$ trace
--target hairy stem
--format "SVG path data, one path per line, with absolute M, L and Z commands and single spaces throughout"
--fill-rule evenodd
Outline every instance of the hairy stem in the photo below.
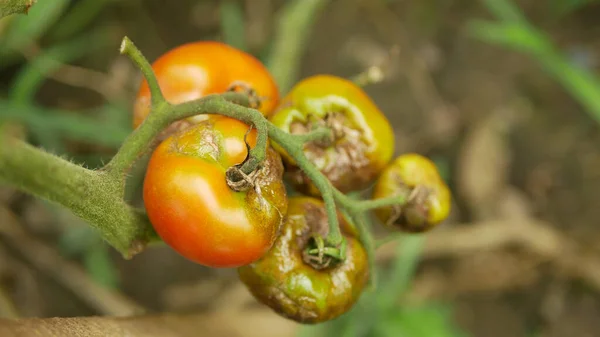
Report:
M 6 16 L 14 14 L 26 14 L 31 6 L 37 1 L 35 0 L 2 0 L 0 3 L 0 19 Z
M 375 209 L 388 206 L 401 205 L 405 204 L 407 202 L 407 198 L 404 196 L 395 196 L 391 197 L 383 198 L 371 200 L 364 200 L 356 201 L 353 207 L 358 211 L 364 212 Z
M 120 53 L 128 56 L 136 65 L 139 68 L 148 84 L 151 96 L 151 108 L 154 109 L 160 105 L 166 103 L 166 101 L 158 83 L 158 81 L 154 75 L 151 65 L 142 53 L 128 37 L 124 37 L 120 49 Z
M 152 227 L 143 213 L 127 205 L 121 197 L 118 184 L 108 176 L 101 172 L 92 171 L 34 147 L 20 140 L 4 136 L 0 143 L 0 180 L 21 190 L 36 196 L 64 206 L 99 230 L 103 238 L 127 258 L 142 250 L 144 245 L 154 233 Z
M 298 142 L 302 144 L 314 141 L 326 139 L 331 138 L 332 134 L 331 128 L 323 127 L 319 127 L 314 130 L 307 133 L 301 134 L 296 134 L 291 136 Z
M 256 148 L 251 151 L 250 155 L 259 157 L 257 161 L 264 159 L 264 149 L 262 156 L 259 150 L 266 147 L 267 142 L 266 121 L 260 114 L 260 112 L 246 108 L 235 103 L 248 104 L 248 99 L 245 95 L 237 93 L 227 93 L 220 95 L 208 95 L 199 99 L 176 105 L 160 104 L 152 110 L 143 123 L 127 137 L 120 149 L 104 169 L 116 178 L 122 180 L 136 161 L 150 149 L 150 145 L 154 138 L 169 125 L 177 120 L 201 114 L 215 113 L 241 119 L 253 124 L 259 131 Z
M 401 206 L 405 204 L 409 200 L 404 196 L 396 196 L 384 198 L 369 200 L 354 199 L 338 190 L 334 188 L 334 196 L 336 200 L 342 207 L 346 208 L 355 212 L 359 212 L 363 213 L 375 209 L 388 206 L 400 205 Z
M 334 196 L 334 188 L 329 181 L 310 161 L 305 155 L 303 151 L 303 147 L 304 141 L 296 136 L 289 134 L 269 123 L 268 128 L 269 137 L 281 146 L 294 159 L 296 163 L 305 173 L 321 193 L 321 197 L 324 201 L 329 225 L 329 233 L 325 239 L 327 243 L 335 247 L 341 246 L 343 239 L 339 226 L 339 224 Z M 330 137 L 330 132 L 319 131 L 319 133 L 313 134 L 313 140 L 317 140 L 316 136 L 325 137 Z

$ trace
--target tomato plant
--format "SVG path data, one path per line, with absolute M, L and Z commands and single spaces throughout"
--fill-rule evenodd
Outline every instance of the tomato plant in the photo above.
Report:
M 363 189 L 373 181 L 393 156 L 395 143 L 393 131 L 388 120 L 375 104 L 360 87 L 345 79 L 329 75 L 320 75 L 307 78 L 297 83 L 283 99 L 279 107 L 270 117 L 271 122 L 279 128 L 292 134 L 303 134 L 320 127 L 329 127 L 334 135 L 329 142 L 311 142 L 304 145 L 304 153 L 309 159 L 331 182 L 339 191 L 348 192 Z M 282 154 L 290 180 L 302 192 L 317 196 L 319 192 L 301 169 L 296 166 L 294 159 L 275 143 L 274 147 Z
M 326 235 L 328 228 L 327 219 L 323 202 L 315 197 L 297 196 L 289 199 L 288 213 L 278 238 L 269 252 L 256 262 L 238 269 L 241 280 L 258 300 L 266 304 L 281 315 L 302 323 L 316 323 L 326 321 L 339 316 L 346 312 L 356 303 L 368 280 L 368 268 L 365 250 L 344 218 L 340 216 L 340 221 L 347 243 L 346 257 L 344 261 L 333 262 L 329 260 L 319 260 L 306 253 L 306 248 L 310 247 L 312 234 Z
M 253 91 L 260 100 L 259 110 L 265 115 L 269 114 L 277 104 L 279 100 L 278 89 L 274 80 L 264 65 L 252 55 L 220 42 L 212 41 L 199 41 L 181 45 L 170 50 L 158 58 L 152 65 L 155 74 L 162 92 L 166 100 L 173 104 L 197 99 L 208 94 L 223 93 L 235 86 L 244 86 Z M 133 127 L 137 128 L 150 112 L 150 91 L 147 81 L 143 79 L 136 97 L 134 108 Z M 189 118 L 188 122 L 196 122 L 206 119 L 208 115 L 200 115 Z
M 152 154 L 145 177 L 143 189 L 144 203 L 150 220 L 159 236 L 169 245 L 186 258 L 207 266 L 216 267 L 235 267 L 247 264 L 261 257 L 272 246 L 287 208 L 286 190 L 282 181 L 283 167 L 280 156 L 270 146 L 267 150 L 267 157 L 261 167 L 249 176 L 253 187 L 244 191 L 237 192 L 228 186 L 226 173 L 229 168 L 243 162 L 248 156 L 247 143 L 250 148 L 256 145 L 256 129 L 249 131 L 249 126 L 235 119 L 216 115 L 211 118 L 173 135 L 161 143 Z
M 447 218 L 451 207 L 451 195 L 448 187 L 441 177 L 434 163 L 425 157 L 418 154 L 410 153 L 397 157 L 382 173 L 375 185 L 373 193 L 373 199 L 385 198 L 396 196 L 404 197 L 406 201 L 404 204 L 378 208 L 375 212 L 378 218 L 387 225 L 394 226 L 409 232 L 422 232 L 432 228 Z

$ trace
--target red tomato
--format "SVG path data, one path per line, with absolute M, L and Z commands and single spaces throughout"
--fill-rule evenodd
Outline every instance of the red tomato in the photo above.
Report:
M 254 177 L 254 187 L 242 192 L 234 192 L 226 183 L 226 169 L 244 161 L 248 153 L 244 139 L 249 126 L 235 119 L 221 116 L 215 116 L 169 137 L 156 148 L 150 160 L 144 182 L 143 194 L 145 206 L 150 220 L 159 236 L 169 245 L 183 256 L 200 264 L 212 267 L 236 267 L 248 264 L 263 256 L 271 247 L 287 210 L 287 197 L 282 178 L 283 168 L 280 156 L 271 148 L 267 148 L 267 158 Z M 250 146 L 255 147 L 257 134 L 255 129 L 246 137 Z

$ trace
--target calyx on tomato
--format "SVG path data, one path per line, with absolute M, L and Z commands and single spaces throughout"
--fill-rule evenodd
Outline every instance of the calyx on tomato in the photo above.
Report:
M 252 55 L 220 42 L 212 41 L 197 41 L 180 45 L 168 51 L 153 62 L 152 67 L 162 92 L 166 100 L 173 104 L 194 100 L 210 94 L 220 94 L 232 89 L 246 89 L 245 92 L 255 94 L 260 102 L 258 109 L 266 116 L 274 109 L 279 100 L 279 92 L 274 80 L 264 65 Z M 147 116 L 150 110 L 150 92 L 147 81 L 143 78 L 134 105 L 133 127 L 137 128 Z M 171 133 L 197 122 L 207 119 L 207 115 L 200 115 L 176 122 L 167 130 Z
M 347 312 L 356 303 L 368 280 L 368 266 L 366 252 L 345 220 L 340 215 L 340 225 L 347 243 L 345 260 L 317 268 L 313 267 L 314 261 L 307 257 L 306 250 L 314 234 L 328 235 L 328 224 L 324 204 L 320 199 L 303 196 L 296 196 L 289 199 L 288 213 L 279 236 L 270 251 L 257 261 L 238 269 L 240 278 L 256 299 L 272 308 L 278 314 L 301 323 L 318 323 L 333 319 Z
M 279 154 L 269 146 L 265 162 L 251 176 L 252 188 L 237 192 L 228 186 L 226 173 L 229 168 L 244 161 L 248 155 L 247 143 L 250 147 L 256 146 L 256 130 L 249 131 L 249 125 L 235 119 L 216 115 L 211 118 L 173 135 L 161 143 L 152 154 L 146 173 L 143 192 L 144 202 L 150 221 L 161 238 L 178 253 L 191 260 L 210 267 L 238 267 L 255 261 L 268 251 L 275 239 L 287 209 L 287 197 L 282 178 L 283 166 Z
M 393 131 L 386 117 L 362 89 L 350 81 L 339 77 L 328 75 L 318 75 L 304 79 L 295 85 L 282 101 L 279 108 L 274 111 L 270 118 L 271 122 L 279 128 L 292 134 L 302 134 L 323 126 L 329 127 L 334 134 L 330 142 L 313 142 L 305 144 L 304 152 L 309 159 L 332 183 L 336 188 L 345 193 L 366 188 L 378 175 L 393 156 L 395 141 Z M 301 169 L 296 166 L 294 159 L 275 143 L 274 148 L 281 153 L 288 173 L 294 186 L 302 192 L 317 196 L 319 192 Z
M 401 196 L 407 200 L 403 206 L 389 206 L 376 209 L 374 214 L 385 224 L 409 232 L 423 232 L 431 229 L 446 219 L 449 214 L 451 206 L 451 194 L 448 187 L 440 175 L 434 163 L 429 159 L 418 154 L 410 153 L 398 157 L 383 171 L 375 185 L 373 193 L 373 199 Z

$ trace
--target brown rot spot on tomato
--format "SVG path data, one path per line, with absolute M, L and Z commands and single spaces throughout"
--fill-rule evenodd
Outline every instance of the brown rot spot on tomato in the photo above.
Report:
M 274 242 L 287 210 L 287 198 L 283 179 L 283 166 L 279 153 L 268 147 L 263 167 L 255 171 L 252 188 L 241 191 L 232 190 L 227 183 L 226 173 L 228 169 L 241 163 L 248 157 L 248 148 L 256 145 L 257 131 L 253 130 L 248 134 L 249 125 L 229 117 L 215 116 L 179 133 L 170 136 L 155 149 L 149 162 L 144 181 L 143 193 L 144 203 L 149 219 L 157 233 L 166 243 L 183 256 L 197 263 L 212 267 L 238 267 L 256 261 L 268 251 Z
M 353 186 L 364 186 L 368 184 L 376 173 L 371 165 L 368 156 L 368 146 L 362 135 L 362 131 L 351 124 L 348 118 L 342 112 L 329 112 L 321 119 L 311 118 L 310 123 L 294 122 L 290 128 L 290 134 L 305 134 L 321 127 L 329 128 L 332 132 L 332 138 L 314 141 L 305 144 L 304 152 L 308 159 L 317 166 L 320 171 L 327 176 L 329 180 L 343 192 L 351 191 Z M 291 166 L 288 171 L 288 177 L 299 186 L 308 185 L 311 181 L 299 167 Z
M 344 193 L 365 189 L 374 181 L 392 157 L 394 149 L 394 138 L 393 131 L 386 117 L 360 87 L 349 81 L 338 77 L 327 75 L 318 75 L 306 79 L 296 84 L 269 118 L 274 125 L 287 132 L 298 135 L 309 133 L 319 128 L 328 128 L 331 132 L 331 138 L 308 142 L 303 146 L 304 153 L 308 160 L 339 190 Z M 274 148 L 282 154 L 286 169 L 286 174 L 293 186 L 301 192 L 319 197 L 320 192 L 302 170 L 298 168 L 294 160 L 279 145 L 273 144 Z
M 418 233 L 430 230 L 447 218 L 450 210 L 451 198 L 449 190 L 432 161 L 420 155 L 410 153 L 398 156 L 382 173 L 375 185 L 373 195 L 373 199 L 393 197 L 400 197 L 406 201 L 402 204 L 378 208 L 374 212 L 384 224 L 392 228 L 396 228 L 407 232 Z

